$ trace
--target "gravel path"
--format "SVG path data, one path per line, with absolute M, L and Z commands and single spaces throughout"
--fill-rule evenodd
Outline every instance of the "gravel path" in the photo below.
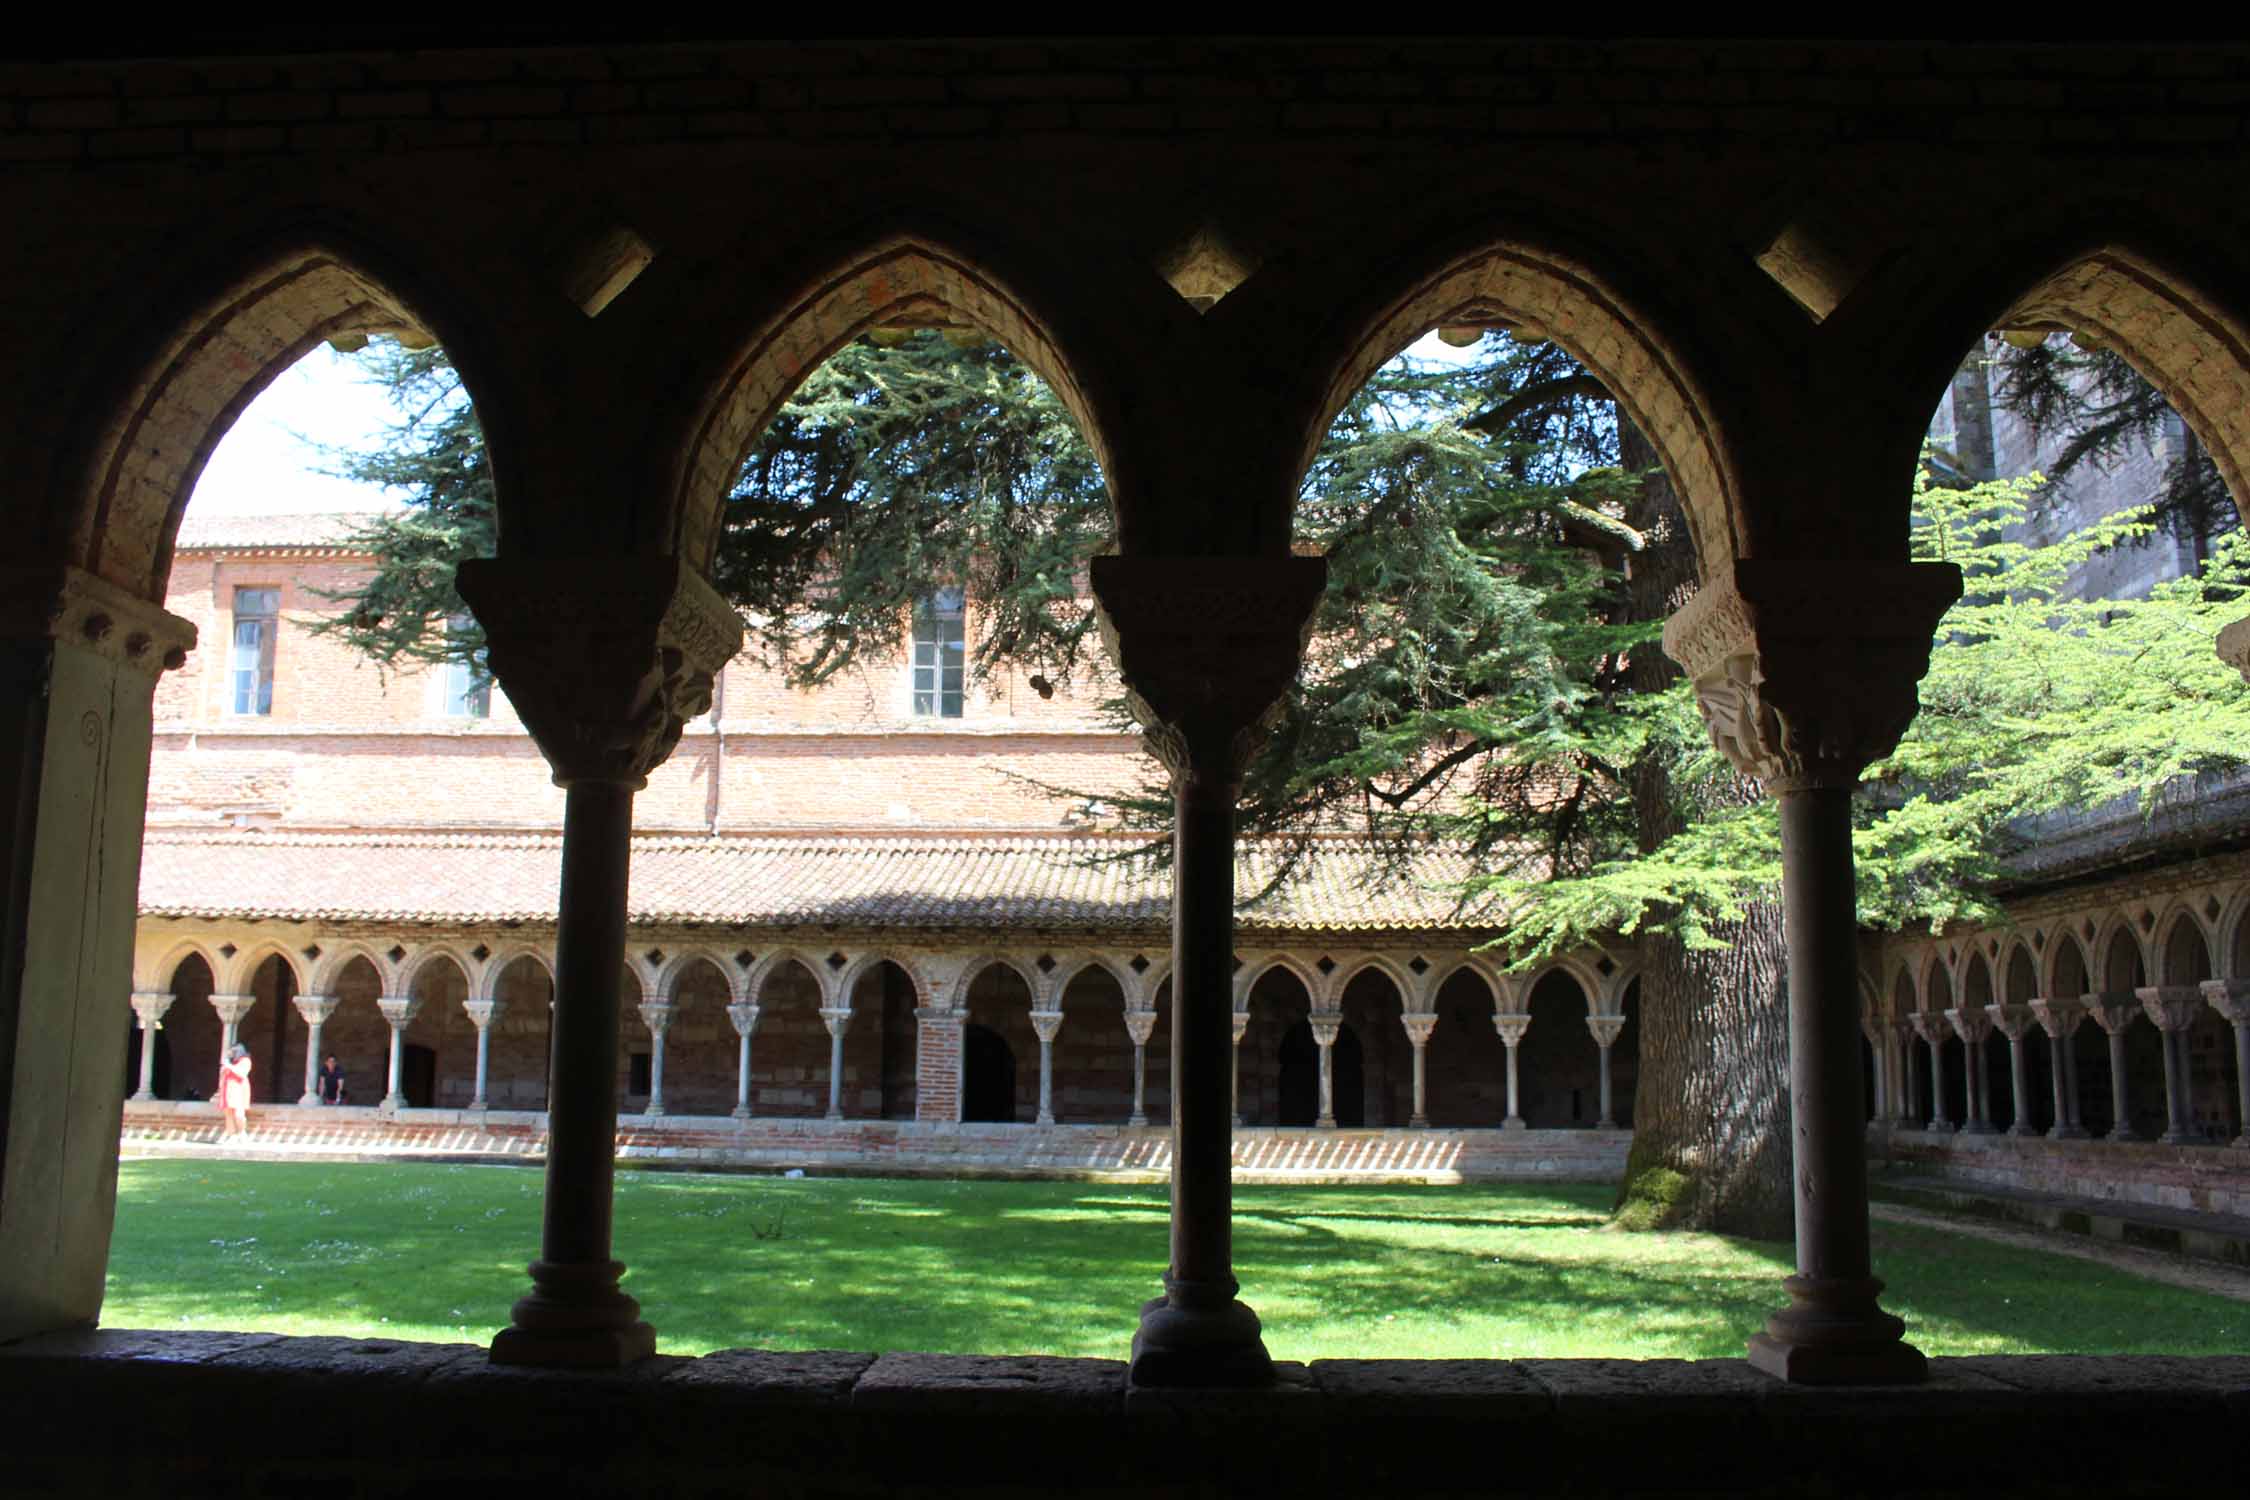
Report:
M 2114 1267 L 2145 1279 L 2250 1303 L 2250 1271 L 2211 1261 L 2111 1243 L 2088 1236 L 2021 1225 L 2003 1224 L 1979 1217 L 1946 1213 L 1888 1203 L 1874 1203 L 1869 1206 L 1873 1219 L 1970 1236 L 2003 1245 L 2043 1251 Z

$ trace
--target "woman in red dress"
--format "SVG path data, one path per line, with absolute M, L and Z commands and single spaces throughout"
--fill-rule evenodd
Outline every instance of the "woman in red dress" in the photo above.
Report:
M 246 1111 L 250 1098 L 251 1057 L 248 1047 L 238 1043 L 231 1048 L 220 1072 L 218 1096 L 224 1119 L 223 1134 L 230 1136 L 247 1131 Z

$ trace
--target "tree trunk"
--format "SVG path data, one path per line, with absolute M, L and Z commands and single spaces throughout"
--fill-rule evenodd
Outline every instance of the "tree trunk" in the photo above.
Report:
M 1692 950 L 1671 934 L 1647 933 L 1640 941 L 1639 1077 L 1634 1104 L 1634 1138 L 1614 1220 L 1619 1227 L 1705 1230 L 1762 1238 L 1788 1238 L 1793 1226 L 1789 1109 L 1788 1028 L 1783 914 L 1778 889 L 1750 906 L 1741 921 L 1713 928 L 1727 948 Z M 1696 584 L 1696 557 L 1676 495 L 1645 438 L 1620 417 L 1622 463 L 1630 470 L 1655 473 L 1643 484 L 1636 524 L 1646 538 L 1645 550 L 1633 557 L 1628 595 L 1634 619 L 1662 619 L 1683 604 Z M 1651 753 L 1629 768 L 1642 850 L 1652 850 L 1684 825 L 1683 811 L 1666 763 Z M 1658 691 L 1678 676 L 1677 668 L 1654 647 L 1637 652 L 1628 677 L 1635 691 Z M 1723 788 L 1710 805 L 1743 805 L 1763 795 L 1756 783 L 1744 778 Z

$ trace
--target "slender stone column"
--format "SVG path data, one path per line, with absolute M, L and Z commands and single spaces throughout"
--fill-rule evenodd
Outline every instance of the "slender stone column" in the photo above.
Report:
M 298 1102 L 302 1107 L 319 1104 L 318 1081 L 322 1039 L 325 1025 L 340 1004 L 340 996 L 304 994 L 294 997 L 293 1003 L 308 1029 L 302 1094 Z
M 1930 1067 L 1930 1114 L 1924 1128 L 1934 1133 L 1950 1133 L 1957 1127 L 1946 1116 L 1944 1062 L 1942 1048 L 1950 1033 L 1950 1027 L 1942 1014 L 1935 1012 L 1917 1012 L 1911 1018 L 1912 1026 L 1928 1048 Z
M 1895 1122 L 1900 1127 L 1920 1128 L 1925 1117 L 1921 1112 L 1923 1080 L 1920 1056 L 1914 1045 L 1916 1033 L 1911 1021 L 1902 1019 L 1893 1023 L 1894 1046 L 1901 1062 L 1904 1087 L 1896 1103 L 1898 1107 Z
M 1620 1015 L 1590 1015 L 1586 1022 L 1598 1048 L 1598 1081 L 1599 1115 L 1595 1128 L 1605 1130 L 1617 1129 L 1613 1102 L 1612 1049 L 1623 1029 L 1625 1018 Z
M 1125 1023 L 1134 1049 L 1133 1086 L 1133 1100 L 1128 1122 L 1132 1126 L 1144 1126 L 1148 1124 L 1145 1101 L 1146 1065 L 1146 1050 L 1157 1020 L 1157 1013 L 1153 1010 L 1126 1010 Z
M 406 1102 L 402 1092 L 402 1054 L 404 1033 L 421 1008 L 421 998 L 414 996 L 383 996 L 378 999 L 378 1007 L 390 1029 L 386 1093 L 380 1105 L 385 1112 L 395 1113 L 404 1107 Z
M 663 1073 L 668 1030 L 676 1014 L 675 1006 L 668 1002 L 644 1002 L 639 1007 L 640 1015 L 652 1038 L 650 1077 L 650 1095 L 643 1113 L 649 1116 L 663 1116 L 666 1112 L 663 1101 Z
M 1053 1048 L 1064 1018 L 1062 1010 L 1036 1010 L 1030 1011 L 1030 1018 L 1040 1046 L 1040 1076 L 1039 1099 L 1036 1123 L 1042 1125 L 1056 1124 L 1053 1106 Z
M 505 1002 L 498 998 L 482 1000 L 464 1000 L 463 1009 L 478 1034 L 472 1099 L 469 1106 L 473 1110 L 489 1110 L 489 1071 L 491 1028 L 505 1014 Z
M 2167 1108 L 2167 1127 L 2161 1138 L 2166 1144 L 2192 1144 L 2204 1141 L 2194 1122 L 2189 1032 L 2203 999 L 2197 985 L 2170 985 L 2141 988 L 2135 992 L 2145 1012 L 2162 1036 Z
M 1497 1014 L 1494 1018 L 1495 1028 L 1503 1042 L 1506 1062 L 1507 1112 L 1501 1128 L 1508 1130 L 1522 1130 L 1528 1128 L 1520 1112 L 1520 1087 L 1518 1049 L 1532 1021 L 1528 1014 Z
M 2131 1123 L 2126 1034 L 2134 1019 L 2143 1014 L 2137 998 L 2129 992 L 2105 992 L 2084 997 L 2084 1010 L 2107 1035 L 2114 1125 L 2107 1138 L 2113 1141 L 2128 1142 L 2142 1139 Z
M 670 756 L 688 720 L 709 710 L 714 673 L 741 647 L 741 624 L 731 607 L 678 558 L 589 554 L 578 558 L 477 560 L 459 566 L 455 585 L 486 631 L 489 666 L 566 791 L 558 905 L 545 1208 L 539 1257 L 529 1268 L 534 1287 L 493 1343 L 496 1363 L 616 1367 L 653 1354 L 655 1335 L 618 1284 L 625 1267 L 612 1256 L 613 1175 L 617 1120 L 617 1073 L 633 800 L 650 770 Z
M 239 1039 L 239 1025 L 256 1003 L 257 997 L 253 994 L 213 993 L 208 999 L 222 1026 L 222 1035 L 219 1055 L 223 1065 L 228 1054 Z
M 2199 987 L 2204 1001 L 2230 1023 L 2234 1040 L 2238 1088 L 2238 1119 L 2241 1129 L 2233 1144 L 2235 1149 L 2250 1149 L 2250 980 L 2207 980 Z
M 2034 1019 L 2030 1006 L 1996 1003 L 1987 1007 L 1987 1014 L 1995 1029 L 2008 1040 L 2010 1051 L 2013 1120 L 2006 1133 L 2014 1136 L 2025 1137 L 2040 1134 L 2034 1124 L 2031 1091 L 2025 1042 Z
M 166 991 L 138 991 L 133 993 L 131 1003 L 141 1028 L 141 1049 L 138 1087 L 132 1098 L 137 1101 L 149 1101 L 154 1099 L 153 1085 L 156 1035 L 162 1028 L 162 1019 L 175 997 Z
M 1413 1068 L 1412 1108 L 1408 1126 L 1417 1129 L 1428 1128 L 1427 1105 L 1426 1048 L 1439 1018 L 1433 1014 L 1404 1013 L 1401 1018 L 1412 1048 Z
M 1240 1071 L 1239 1056 L 1241 1044 L 1246 1034 L 1249 1018 L 1246 1012 L 1236 1011 L 1231 1014 L 1229 1097 L 1231 1102 L 1231 1124 L 1238 1129 L 1243 1123 L 1239 1093 Z M 1175 1101 L 1177 1097 L 1177 1086 L 1175 1082 Z
M 749 1003 L 734 1003 L 727 1007 L 728 1016 L 738 1035 L 738 1079 L 737 1102 L 732 1114 L 736 1120 L 746 1121 L 752 1118 L 751 1085 L 752 1037 L 761 1014 L 761 1006 Z
M 1149 1386 L 1265 1385 L 1274 1378 L 1256 1315 L 1240 1300 L 1232 1266 L 1229 1030 L 1233 1019 L 1235 816 L 1243 769 L 1297 671 L 1326 575 L 1325 560 L 1313 558 L 1159 558 L 1125 555 L 1094 558 L 1090 570 L 1099 626 L 1149 749 L 1170 771 L 1174 805 L 1172 1014 L 1173 1147 L 1170 1260 L 1163 1297 L 1146 1303 L 1133 1345 L 1130 1379 Z
M 1964 1133 L 1982 1135 L 1997 1133 L 1990 1116 L 1987 1073 L 1984 1063 L 1984 1047 L 1993 1029 L 1991 1019 L 1981 1008 L 1963 1007 L 1945 1012 L 1946 1019 L 1963 1042 L 1966 1092 L 1969 1118 L 1962 1128 Z
M 1869 1046 L 1873 1067 L 1873 1091 L 1867 1102 L 1870 1127 L 1881 1124 L 1887 1117 L 1889 1092 L 1886 1055 L 1887 1029 L 1874 1019 L 1863 1016 L 1860 1021 L 1860 1029 Z
M 826 1118 L 832 1121 L 841 1121 L 844 1117 L 842 1106 L 843 1053 L 844 1041 L 853 1013 L 848 1005 L 820 1007 L 819 1014 L 831 1037 L 829 1069 L 829 1095 Z
M 1318 1108 L 1315 1127 L 1329 1129 L 1336 1128 L 1333 1095 L 1333 1048 L 1340 1029 L 1340 1019 L 1315 1016 L 1308 1021 L 1316 1044 L 1318 1063 Z
M 2049 1039 L 2051 1082 L 2054 1098 L 2054 1122 L 2047 1134 L 2052 1139 L 2083 1139 L 2086 1134 L 2080 1117 L 2074 1053 L 2074 1033 L 2085 1017 L 2085 1008 L 2076 1000 L 2057 998 L 2036 998 L 2029 1002 L 2030 1011 Z
M 1711 580 L 1665 624 L 1664 649 L 1687 670 L 1713 743 L 1740 772 L 1758 777 L 1779 801 L 1788 987 L 1796 1274 L 1784 1282 L 1790 1301 L 1748 1345 L 1752 1365 L 1789 1382 L 1850 1385 L 1916 1382 L 1927 1377 L 1923 1354 L 1903 1341 L 1903 1322 L 1878 1306 L 1882 1283 L 1872 1276 L 1859 1056 L 1856 899 L 1850 800 L 1863 767 L 1893 750 L 1917 709 L 1916 690 L 1938 620 L 1961 593 L 1961 574 L 1953 565 L 1743 559 Z

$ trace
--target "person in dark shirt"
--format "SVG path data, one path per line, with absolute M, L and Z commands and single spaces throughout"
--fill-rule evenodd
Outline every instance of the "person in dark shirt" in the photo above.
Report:
M 332 1053 L 325 1060 L 318 1074 L 318 1097 L 321 1103 L 327 1105 L 341 1105 L 346 1100 L 345 1076 Z

